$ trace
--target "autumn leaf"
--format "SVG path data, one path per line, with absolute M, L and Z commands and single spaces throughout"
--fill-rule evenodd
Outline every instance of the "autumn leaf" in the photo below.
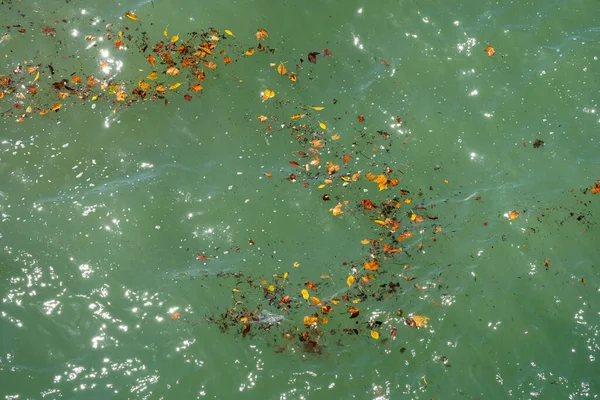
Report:
M 139 17 L 133 13 L 131 12 L 126 12 L 125 15 L 128 18 L 132 20 L 137 21 L 139 20 Z
M 82 78 L 80 76 L 76 75 L 75 75 L 71 78 L 71 82 L 76 83 L 80 83 L 82 82 Z
M 327 314 L 331 313 L 333 309 L 332 308 L 330 305 L 323 305 L 321 308 L 321 313 L 323 314 Z
M 342 207 L 342 203 L 338 203 L 335 207 L 329 209 L 329 211 L 333 213 L 334 216 L 338 216 L 342 214 L 343 214 Z
M 351 318 L 356 318 L 359 314 L 360 310 L 356 307 L 353 306 L 349 307 L 348 306 L 347 312 L 351 314 L 350 317 Z
M 214 62 L 210 61 L 205 61 L 204 64 L 206 68 L 215 69 L 217 68 L 217 66 Z
M 182 313 L 179 311 L 172 313 L 171 318 L 173 320 L 178 320 L 180 316 Z
M 595 181 L 594 186 L 591 190 L 592 194 L 598 194 L 600 191 L 600 182 L 596 182 Z
M 193 83 L 191 87 L 191 90 L 196 93 L 202 91 L 203 89 L 203 87 L 199 84 L 197 83 Z
M 232 60 L 231 57 L 225 57 L 223 60 L 226 65 L 231 64 Z
M 69 96 L 69 93 L 67 92 L 60 92 L 59 91 L 58 96 L 60 99 L 64 99 Z
M 376 259 L 372 259 L 364 263 L 364 266 L 366 270 L 372 271 L 376 271 L 378 270 L 380 265 L 374 260 Z
M 180 72 L 180 71 L 177 67 L 173 66 L 169 66 L 166 71 L 166 74 L 171 76 L 175 76 L 179 74 Z
M 154 71 L 149 74 L 148 73 L 147 79 L 152 80 L 156 80 L 158 77 L 157 71 Z
M 275 92 L 269 89 L 265 89 L 264 92 L 261 93 L 261 98 L 263 102 L 275 96 Z
M 282 61 L 277 67 L 277 72 L 281 75 L 285 75 L 287 73 L 287 69 Z
M 511 211 L 507 214 L 509 219 L 511 220 L 515 220 L 521 214 L 518 211 L 514 210 L 512 211 Z
M 379 337 L 379 332 L 371 330 L 370 333 L 371 337 L 374 339 L 378 339 Z
M 290 119 L 294 119 L 303 118 L 307 115 L 305 114 L 295 114 L 291 116 Z
M 179 39 L 179 35 L 177 35 L 179 34 L 175 35 L 171 38 L 171 42 L 174 43 L 178 41 Z
M 234 36 L 235 38 L 235 36 L 232 32 L 232 31 L 226 29 L 224 32 L 228 35 L 230 36 Z
M 166 92 L 166 88 L 162 85 L 158 85 L 155 89 L 159 94 L 164 94 Z
M 332 140 L 336 140 L 340 139 L 341 135 L 340 137 L 340 134 L 336 133 L 337 134 L 333 134 L 331 138 Z
M 320 305 L 322 304 L 320 299 L 316 297 L 311 296 L 310 299 L 315 305 Z
M 147 82 L 141 81 L 142 80 L 138 81 L 138 85 L 140 88 L 145 90 L 150 89 L 151 85 Z
M 358 117 L 358 121 L 362 123 L 363 122 L 365 121 L 365 118 L 363 114 L 360 114 Z
M 125 91 L 120 90 L 115 93 L 116 99 L 118 101 L 124 101 L 127 97 L 127 93 L 123 92 Z
M 288 75 L 289 79 L 293 82 L 296 82 L 297 81 L 297 77 L 296 73 L 291 73 Z
M 55 104 L 51 107 L 51 111 L 58 111 L 62 106 L 62 104 L 61 103 L 57 103 Z
M 148 62 L 153 66 L 154 66 L 156 61 L 155 57 L 151 54 L 149 54 L 147 58 Z
M 307 290 L 306 289 L 302 289 L 301 293 L 304 299 L 307 300 L 309 299 L 309 294 Z
M 250 56 L 254 54 L 255 53 L 255 49 L 253 48 L 248 49 L 244 54 L 247 56 Z
M 485 51 L 488 55 L 490 57 L 494 55 L 495 53 L 495 49 L 491 46 L 488 45 L 485 49 Z
M 205 78 L 205 73 L 204 71 L 200 71 L 196 76 L 196 77 L 201 83 Z
M 266 30 L 261 28 L 262 29 L 258 29 L 255 35 L 256 35 L 256 38 L 260 40 L 261 39 L 263 40 L 269 36 L 267 31 Z
M 321 122 L 319 122 L 319 125 L 321 129 L 326 130 L 326 128 L 327 128 L 325 124 Z
M 346 281 L 347 285 L 350 286 L 355 282 L 355 279 L 353 275 L 352 275 L 348 276 L 348 277 Z
M 414 321 L 415 325 L 413 326 L 418 327 L 426 327 L 430 318 L 422 316 L 423 315 L 413 315 L 412 317 L 412 321 Z
M 316 52 L 312 52 L 308 54 L 308 58 L 309 62 L 317 64 L 316 63 L 317 61 L 316 56 L 321 53 Z

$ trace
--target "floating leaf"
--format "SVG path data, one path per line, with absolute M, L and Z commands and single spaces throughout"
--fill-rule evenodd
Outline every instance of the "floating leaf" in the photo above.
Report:
M 332 135 L 331 139 L 333 140 L 337 140 L 340 139 L 341 135 L 340 137 L 340 134 L 336 133 L 337 134 Z
M 296 82 L 297 81 L 297 77 L 296 73 L 291 73 L 288 75 L 289 79 L 293 82 Z
M 485 49 L 485 51 L 490 57 L 494 55 L 495 53 L 495 49 L 491 46 L 488 45 Z
M 416 327 L 426 327 L 430 318 L 422 316 L 423 315 L 413 315 L 412 317 L 412 321 L 414 321 Z
M 316 56 L 321 53 L 316 52 L 312 52 L 308 54 L 308 58 L 309 62 L 317 64 L 316 63 Z
M 62 106 L 62 104 L 61 103 L 57 103 L 55 104 L 51 107 L 51 111 L 58 111 Z
M 521 214 L 517 211 L 515 210 L 508 212 L 508 218 L 511 220 L 515 220 Z
M 310 300 L 316 305 L 320 305 L 322 304 L 320 299 L 316 297 L 312 297 L 311 295 Z
M 312 109 L 316 111 L 320 111 L 325 109 L 325 107 L 319 106 L 312 106 Z
M 232 32 L 232 31 L 226 29 L 225 32 L 227 35 L 231 36 L 235 36 Z
M 191 87 L 191 90 L 196 93 L 202 91 L 203 89 L 203 87 L 199 84 L 197 83 L 193 83 Z
M 153 66 L 154 66 L 156 61 L 155 57 L 151 54 L 149 54 L 147 58 L 148 62 Z
M 348 276 L 348 277 L 346 281 L 347 285 L 350 286 L 355 282 L 355 279 L 353 275 L 352 275 Z
M 181 312 L 179 311 L 172 313 L 171 318 L 173 320 L 178 320 L 181 314 Z
M 377 263 L 375 259 L 372 259 L 364 263 L 364 266 L 366 270 L 372 271 L 376 271 L 378 270 L 380 265 Z
M 164 29 L 163 34 L 165 37 L 168 37 L 168 24 L 167 27 Z
M 147 79 L 152 80 L 156 80 L 158 78 L 157 71 L 154 71 L 149 74 L 148 73 Z
M 38 80 L 40 76 L 40 72 L 38 70 L 34 79 L 34 82 Z
M 166 74 L 171 76 L 175 76 L 179 74 L 180 72 L 180 71 L 177 67 L 173 66 L 169 66 L 166 71 Z
M 295 114 L 291 116 L 290 119 L 294 119 L 303 118 L 307 115 L 305 114 Z
M 306 289 L 302 289 L 301 293 L 304 299 L 307 300 L 309 299 L 309 294 L 307 290 Z
M 178 88 L 178 87 L 182 84 L 178 82 L 173 84 L 169 87 L 169 90 L 174 90 Z
M 261 94 L 261 98 L 263 102 L 275 96 L 275 92 L 269 89 L 264 89 L 266 90 L 262 93 Z
M 253 48 L 248 49 L 244 54 L 247 56 L 250 56 L 254 54 L 255 53 L 255 49 Z
M 370 333 L 371 337 L 374 339 L 378 339 L 379 337 L 379 332 L 371 330 Z
M 256 35 L 256 38 L 260 40 L 261 39 L 263 40 L 269 36 L 267 31 L 266 30 L 261 28 L 262 29 L 258 29 L 255 35 Z
M 277 72 L 281 75 L 285 75 L 287 73 L 287 69 L 284 64 L 285 63 L 280 63 L 277 67 Z
M 126 12 L 125 15 L 128 18 L 132 20 L 137 21 L 139 20 L 139 17 L 133 13 L 131 12 Z
M 350 317 L 351 318 L 356 318 L 359 314 L 360 310 L 356 307 L 352 306 L 347 309 L 347 312 L 351 314 Z
M 293 263 L 293 265 L 296 269 L 297 268 L 300 266 L 300 263 L 296 261 Z
M 321 129 L 326 130 L 326 125 L 324 123 L 320 122 L 319 121 L 319 125 Z

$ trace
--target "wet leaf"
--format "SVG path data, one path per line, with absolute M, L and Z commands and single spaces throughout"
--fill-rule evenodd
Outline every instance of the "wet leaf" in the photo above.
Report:
M 137 21 L 139 20 L 139 17 L 133 13 L 131 12 L 126 12 L 125 15 L 128 18 L 132 20 Z
M 340 134 L 336 133 L 337 134 L 332 135 L 331 139 L 333 140 L 337 140 L 340 139 L 341 135 L 340 137 Z
M 485 51 L 490 57 L 494 55 L 495 53 L 495 49 L 491 46 L 488 45 L 485 49 Z
M 309 294 L 307 290 L 306 289 L 302 289 L 301 293 L 304 299 L 307 300 L 309 299 Z
M 303 118 L 307 115 L 305 114 L 295 114 L 291 116 L 290 119 L 294 119 Z
M 264 115 L 259 115 L 258 118 L 259 121 L 262 122 L 266 122 L 268 119 L 269 118 Z
M 232 36 L 236 36 L 229 30 L 227 29 L 224 31 L 227 35 Z
M 297 81 L 297 77 L 296 73 L 291 73 L 288 75 L 289 79 L 293 82 L 296 82 Z
M 149 54 L 147 58 L 148 62 L 153 66 L 154 66 L 156 61 L 155 57 L 151 54 Z
M 196 93 L 202 91 L 203 89 L 203 87 L 199 84 L 197 83 L 193 83 L 191 87 L 191 90 Z
M 158 77 L 157 71 L 154 71 L 149 74 L 148 73 L 147 79 L 152 80 L 156 80 Z
M 320 111 L 325 109 L 325 107 L 319 106 L 312 106 L 312 109 L 316 111 Z
M 263 102 L 269 99 L 269 98 L 273 98 L 275 96 L 275 92 L 269 89 L 264 89 L 266 90 L 262 93 L 261 94 L 261 98 Z
M 515 220 L 521 214 L 517 211 L 515 210 L 508 212 L 508 218 L 511 220 Z
M 40 76 L 40 72 L 38 70 L 34 79 L 34 82 L 38 80 Z
M 284 64 L 285 63 L 280 63 L 277 67 L 277 72 L 281 75 L 285 75 L 287 73 L 287 69 Z
M 310 300 L 316 305 L 320 305 L 322 304 L 320 299 L 316 297 L 312 296 L 311 295 Z
M 335 207 L 329 209 L 329 211 L 333 213 L 334 216 L 338 216 L 342 214 L 343 214 L 342 207 L 342 203 L 338 203 Z
M 372 210 L 376 208 L 375 204 L 369 199 L 364 199 L 366 200 L 362 200 L 361 203 L 366 210 Z
M 308 54 L 308 61 L 316 64 L 317 61 L 316 56 L 321 53 L 316 52 L 312 52 Z
M 360 114 L 358 117 L 358 121 L 361 123 L 365 121 L 365 118 L 363 114 Z
M 594 186 L 591 190 L 592 194 L 596 194 L 600 193 L 600 182 L 596 182 L 595 181 Z
M 377 263 L 375 259 L 372 259 L 364 263 L 364 266 L 366 270 L 372 271 L 376 271 L 378 270 L 380 265 Z
M 171 318 L 173 320 L 178 320 L 180 316 L 182 313 L 179 311 L 172 313 Z
M 174 90 L 178 88 L 178 87 L 182 84 L 178 82 L 173 84 L 169 87 L 169 90 Z
M 360 311 L 357 307 L 351 306 L 352 307 L 348 307 L 347 312 L 351 314 L 350 316 L 351 320 L 353 318 L 359 317 L 358 316 L 360 312 Z
M 269 36 L 267 31 L 266 30 L 261 28 L 262 29 L 258 29 L 255 35 L 256 35 L 256 38 L 260 40 L 262 39 L 263 40 Z
M 415 324 L 414 326 L 419 327 L 426 327 L 430 318 L 422 316 L 423 315 L 413 315 L 412 318 Z
M 321 122 L 319 122 L 319 125 L 321 129 L 326 130 L 326 128 L 327 128 L 325 124 Z
M 164 37 L 168 37 L 169 36 L 168 33 L 168 26 L 164 29 L 163 33 Z
M 179 74 L 180 72 L 180 71 L 177 67 L 173 66 L 169 66 L 166 71 L 166 74 L 171 76 L 175 76 Z
M 178 41 L 179 39 L 179 35 L 177 35 L 179 34 L 175 35 L 171 38 L 171 42 L 174 43 Z
M 255 49 L 253 48 L 248 49 L 244 54 L 247 56 L 250 56 L 254 54 L 255 53 Z
M 348 276 L 348 277 L 346 281 L 347 285 L 350 286 L 355 282 L 355 279 L 353 275 L 352 275 Z
M 379 337 L 379 332 L 371 330 L 370 333 L 371 337 L 374 339 L 378 339 Z

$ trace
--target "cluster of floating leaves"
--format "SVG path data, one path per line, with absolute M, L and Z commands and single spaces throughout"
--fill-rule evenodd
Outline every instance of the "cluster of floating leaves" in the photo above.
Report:
M 273 90 L 266 87 L 259 95 L 262 102 L 273 101 L 278 108 L 293 107 L 286 122 L 276 115 L 256 115 L 256 123 L 263 124 L 265 136 L 284 131 L 290 133 L 300 146 L 296 158 L 288 162 L 296 170 L 281 179 L 308 187 L 314 186 L 334 219 L 348 214 L 371 220 L 378 234 L 361 241 L 365 254 L 363 259 L 341 263 L 339 273 L 298 281 L 294 278 L 298 262 L 292 265 L 292 271 L 265 277 L 248 276 L 241 273 L 217 274 L 217 278 L 235 278 L 236 283 L 232 290 L 232 305 L 207 316 L 207 320 L 226 332 L 232 331 L 244 338 L 257 333 L 277 330 L 283 341 L 277 351 L 283 351 L 293 346 L 309 353 L 322 353 L 324 335 L 368 337 L 383 342 L 394 341 L 400 327 L 425 328 L 431 319 L 418 313 L 405 312 L 399 306 L 393 307 L 394 312 L 383 315 L 370 312 L 373 302 L 389 302 L 400 306 L 401 296 L 410 290 L 419 293 L 423 290 L 405 260 L 412 259 L 411 253 L 422 253 L 425 247 L 423 237 L 433 245 L 444 232 L 437 215 L 415 198 L 423 198 L 423 191 L 412 193 L 401 185 L 400 176 L 402 172 L 374 162 L 362 150 L 365 146 L 353 145 L 350 152 L 343 146 L 332 146 L 343 137 L 317 115 L 325 105 L 305 105 L 295 101 L 278 98 Z M 105 101 L 116 109 L 142 102 L 159 100 L 167 104 L 169 96 L 175 94 L 189 101 L 202 94 L 205 78 L 216 70 L 257 53 L 273 54 L 276 50 L 268 45 L 269 32 L 259 27 L 254 34 L 257 44 L 243 47 L 232 31 L 211 28 L 183 36 L 162 31 L 161 40 L 151 43 L 146 32 L 128 25 L 143 23 L 137 15 L 127 12 L 124 25 L 119 28 L 107 23 L 102 32 L 91 32 L 82 39 L 93 43 L 100 36 L 120 51 L 134 50 L 142 55 L 152 70 L 144 77 L 134 82 L 74 71 L 66 75 L 57 73 L 52 65 L 31 61 L 15 66 L 12 72 L 0 74 L 0 105 L 6 106 L 2 114 L 21 122 L 35 115 L 43 116 L 63 110 L 65 104 Z M 353 144 L 373 145 L 373 152 L 389 149 L 393 137 L 384 130 L 368 129 L 369 135 L 360 127 L 353 138 Z M 287 78 L 292 85 L 301 83 L 303 57 L 292 72 L 286 62 L 270 62 L 274 79 Z M 379 190 L 373 198 L 346 199 L 343 194 L 348 186 L 369 187 Z M 316 64 L 320 57 L 334 58 L 332 51 L 326 48 L 321 51 L 307 51 L 306 62 Z M 56 35 L 56 27 L 45 26 L 40 29 L 40 34 L 52 37 Z M 368 160 L 369 170 L 359 170 L 357 159 Z M 510 220 L 518 219 L 520 212 L 514 209 L 505 215 Z M 365 124 L 367 119 L 363 113 L 355 116 L 357 124 Z M 209 263 L 213 258 L 199 253 L 196 260 Z M 600 183 L 596 182 L 590 190 L 594 194 L 600 193 Z M 170 316 L 174 320 L 185 318 L 180 310 Z M 249 293 L 258 294 L 262 300 L 252 303 Z M 22 34 L 27 30 L 20 25 L 10 26 Z M 489 46 L 485 50 L 490 57 L 496 52 Z M 399 127 L 404 121 L 398 115 L 394 120 Z M 132 30 L 141 33 L 141 38 L 132 36 Z M 545 259 L 543 264 L 549 269 L 550 259 Z M 273 173 L 267 172 L 266 178 L 274 178 Z M 249 238 L 249 245 L 256 244 Z

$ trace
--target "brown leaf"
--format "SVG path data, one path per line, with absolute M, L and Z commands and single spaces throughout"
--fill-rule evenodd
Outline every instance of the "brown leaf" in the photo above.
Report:
M 317 64 L 316 63 L 317 61 L 316 56 L 321 53 L 316 52 L 312 52 L 308 54 L 308 58 L 309 62 Z

